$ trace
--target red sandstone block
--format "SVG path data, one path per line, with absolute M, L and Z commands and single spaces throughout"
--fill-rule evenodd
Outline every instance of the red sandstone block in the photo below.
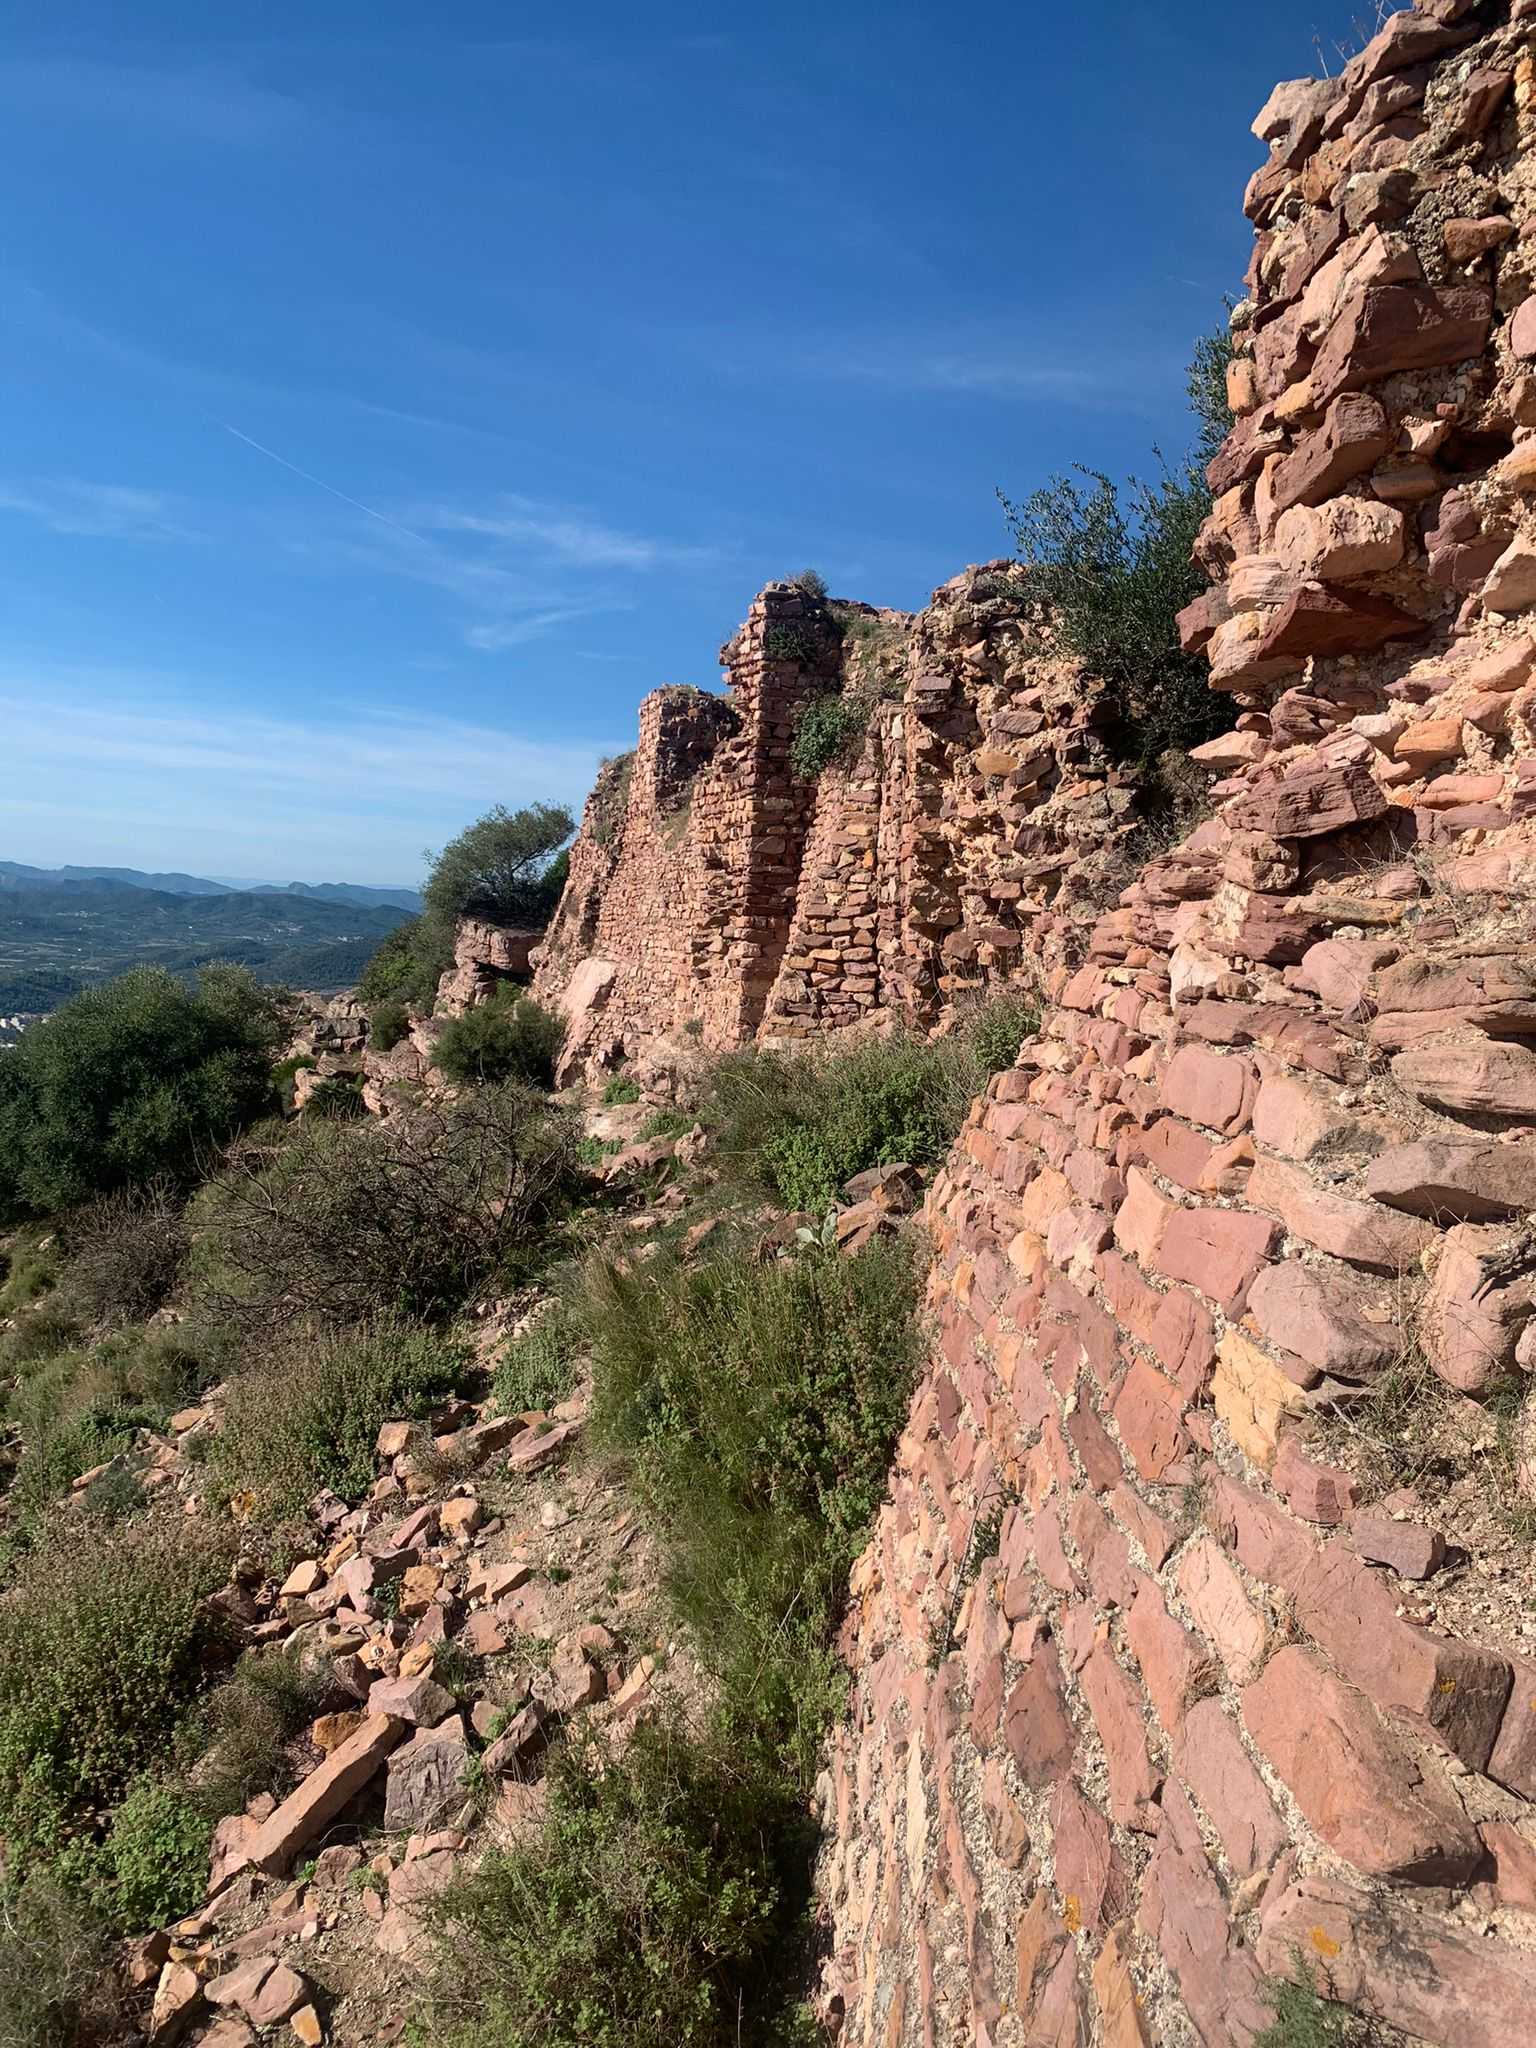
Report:
M 1088 1575 L 1090 1591 L 1098 1605 L 1127 1607 L 1134 1595 L 1138 1578 L 1130 1563 L 1126 1538 L 1108 1519 L 1094 1497 L 1080 1492 L 1072 1502 L 1069 1519 L 1071 1534 Z
M 1116 1517 L 1141 1545 L 1154 1570 L 1159 1569 L 1176 1546 L 1180 1535 L 1170 1523 L 1148 1506 L 1129 1484 L 1121 1484 L 1111 1493 L 1110 1504 Z
M 1149 1341 L 1162 1364 L 1177 1382 L 1188 1400 L 1197 1397 L 1209 1379 L 1216 1355 L 1215 1324 L 1208 1309 L 1191 1294 L 1181 1288 L 1172 1288 L 1163 1296 Z
M 1090 1405 L 1081 1396 L 1067 1420 L 1067 1433 L 1077 1451 L 1090 1484 L 1096 1492 L 1104 1492 L 1124 1478 L 1124 1469 L 1120 1453 Z
M 1184 1045 L 1178 1050 L 1161 1076 L 1160 1090 L 1164 1104 L 1173 1113 L 1229 1137 L 1248 1127 L 1258 1087 L 1258 1077 L 1252 1062 L 1239 1056 L 1217 1054 L 1200 1045 Z
M 1307 1457 L 1292 1434 L 1283 1438 L 1272 1473 L 1274 1483 L 1295 1513 L 1313 1524 L 1339 1525 L 1359 1498 L 1360 1486 L 1353 1476 L 1339 1468 Z
M 1153 1581 L 1140 1577 L 1126 1620 L 1126 1637 L 1160 1721 L 1171 1736 L 1177 1734 L 1192 1697 L 1214 1667 L 1203 1645 L 1169 1613 L 1162 1592 Z
M 1189 1706 L 1173 1748 L 1173 1763 L 1215 1828 L 1234 1873 L 1242 1878 L 1268 1868 L 1287 1845 L 1287 1833 L 1261 1778 L 1244 1749 L 1235 1726 L 1218 1700 L 1208 1697 Z
M 1240 1311 L 1249 1286 L 1268 1259 L 1278 1233 L 1271 1219 L 1238 1209 L 1192 1208 L 1177 1210 L 1167 1218 L 1152 1266 L 1170 1279 L 1186 1281 L 1213 1300 L 1229 1315 Z
M 1114 1232 L 1117 1244 L 1147 1267 L 1155 1266 L 1165 1232 L 1177 1207 L 1159 1192 L 1146 1173 L 1136 1167 L 1127 1171 L 1127 1195 L 1115 1217 Z
M 1047 1636 L 1037 1636 L 1030 1659 L 1010 1693 L 1003 1717 L 1003 1737 L 1025 1783 L 1036 1791 L 1069 1775 L 1077 1738 L 1065 1708 L 1060 1666 L 1054 1645 Z
M 1140 1694 L 1107 1643 L 1099 1645 L 1082 1669 L 1081 1682 L 1105 1754 L 1111 1817 L 1124 1826 L 1155 1833 L 1159 1815 L 1155 1802 L 1161 1780 L 1148 1753 Z
M 1163 1791 L 1163 1820 L 1144 1879 L 1139 1924 L 1160 1949 L 1204 2043 L 1250 2042 L 1274 2021 L 1273 2007 L 1263 1998 L 1263 1975 L 1249 1950 L 1233 1930 L 1227 1892 L 1208 1861 L 1199 1825 L 1182 1787 L 1170 1780 Z
M 1193 1192 L 1201 1192 L 1216 1151 L 1215 1146 L 1177 1118 L 1164 1116 L 1160 1118 L 1134 1141 L 1140 1158 L 1152 1172 Z
M 1511 1691 L 1487 1767 L 1488 1775 L 1529 1799 L 1536 1799 L 1536 1662 L 1518 1656 L 1512 1660 L 1513 1680 Z
M 1112 1411 L 1122 1439 L 1144 1480 L 1161 1480 L 1190 1448 L 1181 1420 L 1184 1401 L 1178 1389 L 1153 1368 L 1138 1359 L 1130 1365 Z
M 1341 1537 L 1333 1539 L 1289 1586 L 1299 1623 L 1329 1654 L 1342 1672 L 1382 1707 L 1397 1709 L 1475 1771 L 1487 1767 L 1511 1691 L 1512 1671 L 1506 1659 L 1457 1640 L 1437 1637 L 1399 1617 L 1391 1585 L 1373 1572 Z
M 1482 1847 L 1440 1766 L 1416 1756 L 1388 1730 L 1365 1698 L 1333 1674 L 1315 1655 L 1295 1645 L 1280 1649 L 1242 1696 L 1247 1728 L 1323 1841 L 1367 1874 L 1422 1883 L 1454 1884 L 1468 1878 L 1481 1858 Z
M 1060 1781 L 1052 1791 L 1050 1806 L 1055 1886 L 1068 1927 L 1096 1935 L 1122 1917 L 1131 1899 L 1131 1885 L 1125 1863 L 1112 1841 L 1109 1826 L 1101 1812 L 1088 1801 L 1074 1779 Z
M 1211 1528 L 1254 1577 L 1276 1585 L 1289 1586 L 1301 1577 L 1318 1553 L 1309 1533 L 1280 1506 L 1224 1474 L 1214 1478 L 1208 1499 L 1207 1516 Z
M 1267 1637 L 1266 1624 L 1247 1596 L 1239 1575 L 1217 1543 L 1209 1536 L 1201 1536 L 1185 1551 L 1178 1568 L 1178 1588 L 1198 1628 L 1215 1647 L 1222 1661 L 1236 1683 L 1244 1684 L 1256 1675 L 1261 1665 Z
M 1034 1515 L 1032 1529 L 1033 1551 L 1038 1569 L 1048 1585 L 1063 1595 L 1075 1598 L 1081 1591 L 1081 1582 L 1076 1571 L 1066 1556 L 1056 1509 L 1047 1505 Z
M 1262 1156 L 1250 1176 L 1246 1199 L 1280 1217 L 1291 1234 L 1342 1259 L 1388 1273 L 1408 1270 L 1437 1239 L 1434 1225 L 1369 1202 L 1357 1201 L 1320 1186 L 1302 1168 Z

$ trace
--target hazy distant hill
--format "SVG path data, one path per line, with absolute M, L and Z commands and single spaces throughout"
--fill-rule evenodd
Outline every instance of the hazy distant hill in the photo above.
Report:
M 215 959 L 247 964 L 259 980 L 322 989 L 349 987 L 384 936 L 409 913 L 392 902 L 336 900 L 329 892 L 349 885 L 252 891 L 160 890 L 118 878 L 84 877 L 51 882 L 42 872 L 0 862 L 0 1013 L 50 1010 L 81 988 L 139 965 L 156 964 L 185 975 Z
M 187 897 L 229 896 L 235 894 L 273 894 L 294 895 L 360 907 L 398 907 L 413 914 L 421 908 L 420 894 L 409 886 L 379 887 L 347 883 L 261 882 L 244 885 L 179 873 L 154 873 L 131 869 L 69 865 L 50 870 L 0 859 L 0 892 L 8 888 L 50 888 L 73 882 L 103 881 L 137 889 Z

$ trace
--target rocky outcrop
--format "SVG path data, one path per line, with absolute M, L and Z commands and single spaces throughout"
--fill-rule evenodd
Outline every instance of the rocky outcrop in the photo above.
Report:
M 588 803 L 561 906 L 539 955 L 534 994 L 560 1004 L 570 1020 L 564 1077 L 674 1049 L 780 1042 L 899 1019 L 932 1026 L 952 1004 L 1061 952 L 1071 929 L 1086 937 L 1132 814 L 1132 794 L 1102 743 L 1100 702 L 1029 603 L 1027 582 L 1013 564 L 993 563 L 955 577 L 918 616 L 824 601 L 796 584 L 769 584 L 723 653 L 727 695 L 668 687 L 644 701 L 637 753 L 605 768 Z M 794 771 L 795 722 L 810 701 L 836 695 L 868 712 L 852 754 L 810 779 Z
M 1297 1975 L 1416 2042 L 1510 2048 L 1529 2039 L 1536 1984 L 1536 1667 L 1528 1545 L 1496 1533 L 1533 1471 L 1494 1452 L 1536 1369 L 1536 1009 L 1536 517 L 1536 202 L 1529 167 L 1536 6 L 1419 0 L 1334 78 L 1281 86 L 1257 121 L 1271 152 L 1247 196 L 1258 237 L 1230 386 L 1239 423 L 1212 468 L 1217 503 L 1199 550 L 1218 581 L 1184 625 L 1240 708 L 1237 731 L 1199 751 L 1218 774 L 1211 817 L 1134 881 L 1088 936 L 1080 964 L 1052 966 L 1041 1034 L 991 1087 L 928 1201 L 936 1352 L 915 1400 L 874 1540 L 855 1570 L 846 1638 L 854 1705 L 824 1780 L 827 1999 L 848 2044 L 1249 2043 L 1273 2021 L 1269 1980 Z M 1465 1446 L 1426 1445 L 1418 1492 L 1385 1482 L 1371 1451 L 1383 1374 Z

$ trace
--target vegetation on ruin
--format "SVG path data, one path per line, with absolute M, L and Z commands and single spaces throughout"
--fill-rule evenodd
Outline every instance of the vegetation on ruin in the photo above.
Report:
M 1017 503 L 998 493 L 1034 598 L 1051 613 L 1064 645 L 1104 686 L 1113 716 L 1112 743 L 1155 789 L 1164 755 L 1180 755 L 1230 726 L 1234 710 L 1228 698 L 1210 689 L 1206 657 L 1182 652 L 1176 614 L 1202 594 L 1208 581 L 1191 554 L 1213 500 L 1204 470 L 1233 423 L 1225 392 L 1225 369 L 1233 350 L 1225 329 L 1199 340 L 1187 376 L 1196 434 L 1188 456 L 1170 465 L 1159 456 L 1159 476 L 1118 483 L 1102 472 L 1080 467 L 1076 478 L 1059 475 Z
M 565 1029 L 560 1017 L 523 994 L 513 983 L 502 983 L 486 1003 L 479 1004 L 450 1019 L 437 1036 L 433 1048 L 433 1062 L 450 1081 L 460 1084 L 514 1082 L 550 1089 Z

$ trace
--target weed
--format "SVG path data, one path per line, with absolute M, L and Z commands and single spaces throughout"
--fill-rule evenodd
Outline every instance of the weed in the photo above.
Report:
M 722 1168 L 751 1194 L 778 1197 L 789 1208 L 825 1213 L 848 1178 L 869 1167 L 901 1161 L 923 1166 L 937 1164 L 947 1152 L 980 1085 L 980 1063 L 960 1037 L 930 1042 L 899 1036 L 883 1040 L 865 1039 L 828 1050 L 799 1054 L 754 1050 L 727 1055 L 714 1068 L 703 1120 L 715 1133 Z
M 95 1319 L 134 1323 L 145 1319 L 167 1302 L 179 1282 L 190 1245 L 183 1207 L 171 1185 L 161 1182 L 111 1195 L 76 1217 L 69 1227 L 70 1291 Z
M 256 1793 L 284 1791 L 290 1772 L 285 1746 L 318 1714 L 331 1687 L 329 1669 L 307 1667 L 298 1651 L 268 1648 L 250 1651 L 208 1699 L 202 1723 L 207 1747 L 189 1775 L 188 1793 L 203 1814 L 214 1820 L 239 1809 Z
M 389 998 L 375 1006 L 369 1016 L 369 1047 L 383 1054 L 391 1051 L 407 1036 L 409 1028 L 409 1013 L 405 1002 L 397 998 Z
M 434 1983 L 429 2039 L 440 2048 L 721 2048 L 766 2040 L 759 2013 L 803 1897 L 805 1817 L 788 1791 L 716 1747 L 692 1742 L 678 1729 L 642 1727 L 619 1762 L 568 1749 L 551 1766 L 548 1824 L 534 1844 L 489 1856 L 445 1896 L 436 1916 L 446 1936 L 444 1963 Z
M 166 1778 L 146 1773 L 135 1780 L 114 1812 L 102 1855 L 110 1871 L 110 1896 L 113 1921 L 130 1934 L 165 1925 L 196 1907 L 205 1894 L 212 1823 L 182 1788 Z
M 493 1379 L 493 1392 L 502 1413 L 511 1415 L 551 1409 L 570 1396 L 575 1387 L 580 1356 L 580 1331 L 557 1302 L 538 1317 L 531 1327 L 509 1342 Z
M 1326 1998 L 1318 1989 L 1316 1973 L 1308 1959 L 1296 1948 L 1291 1953 L 1298 1980 L 1272 1980 L 1261 1993 L 1276 2015 L 1273 2022 L 1255 2039 L 1254 2048 L 1354 2048 L 1361 2039 L 1357 2019 L 1347 2008 Z
M 108 2043 L 123 2040 L 123 2013 L 115 1974 L 109 1967 L 107 1931 L 89 1905 L 45 1873 L 36 1873 L 19 1882 L 14 1875 L 0 1879 L 0 2048 L 108 2048 Z
M 638 1103 L 642 1097 L 639 1085 L 632 1078 L 616 1073 L 606 1084 L 602 1098 L 603 1106 L 608 1107 L 628 1105 Z
M 373 1485 L 377 1434 L 385 1420 L 425 1417 L 436 1403 L 459 1387 L 470 1367 L 466 1349 L 427 1329 L 387 1317 L 356 1331 L 296 1342 L 235 1374 L 209 1457 L 212 1493 L 225 1502 L 238 1493 L 252 1496 L 252 1513 L 263 1520 L 300 1510 L 319 1490 L 328 1487 L 345 1500 L 359 1500 Z

